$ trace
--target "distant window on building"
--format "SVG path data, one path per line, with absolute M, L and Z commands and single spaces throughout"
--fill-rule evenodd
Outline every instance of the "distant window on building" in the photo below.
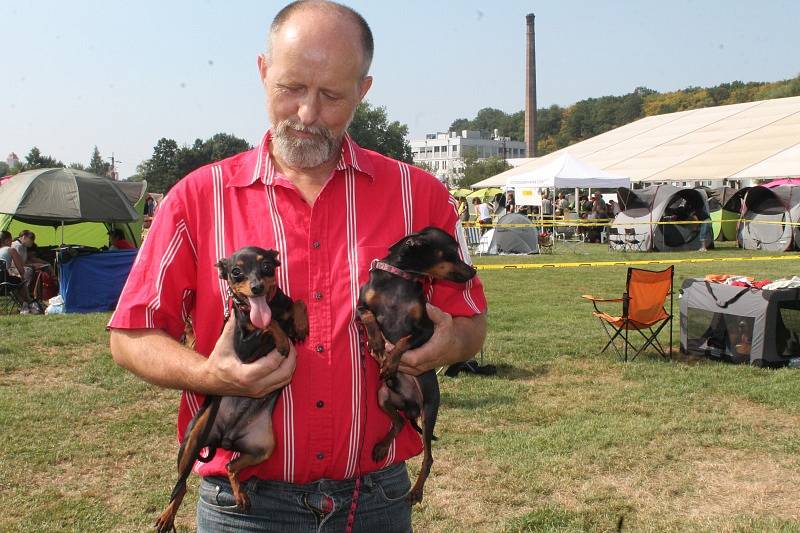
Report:
M 452 145 L 452 153 L 454 154 L 458 153 L 458 145 L 454 145 L 453 147 Z
M 437 153 L 439 153 L 440 149 L 439 145 L 434 147 L 434 152 Z

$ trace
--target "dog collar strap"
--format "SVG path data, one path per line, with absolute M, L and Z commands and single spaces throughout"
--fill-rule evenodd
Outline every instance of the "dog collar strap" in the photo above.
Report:
M 427 276 L 423 274 L 410 273 L 385 262 L 375 259 L 371 265 L 371 270 L 383 270 L 404 279 L 421 283 Z

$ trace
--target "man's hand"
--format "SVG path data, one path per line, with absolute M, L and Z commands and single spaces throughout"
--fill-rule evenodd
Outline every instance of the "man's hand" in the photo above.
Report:
M 285 358 L 275 350 L 251 363 L 243 364 L 235 354 L 234 343 L 235 320 L 232 318 L 227 321 L 213 351 L 205 362 L 204 371 L 208 377 L 207 389 L 217 391 L 218 394 L 257 397 L 261 397 L 290 383 L 296 365 L 296 351 L 294 345 L 290 343 L 290 352 Z
M 407 352 L 401 357 L 399 371 L 413 375 L 418 375 L 429 370 L 466 360 L 479 351 L 485 337 L 485 315 L 479 315 L 468 317 L 454 317 L 429 303 L 426 307 L 427 312 L 434 324 L 434 331 L 432 337 L 423 345 Z

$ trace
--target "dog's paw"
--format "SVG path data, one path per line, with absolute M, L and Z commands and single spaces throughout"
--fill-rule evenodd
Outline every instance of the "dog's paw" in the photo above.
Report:
M 174 530 L 174 516 L 165 516 L 166 513 L 163 513 L 157 520 L 154 526 L 156 533 L 166 533 Z
M 389 446 L 385 444 L 379 442 L 373 447 L 372 456 L 374 462 L 379 462 L 385 459 L 388 453 Z
M 242 490 L 234 494 L 237 506 L 244 512 L 248 512 L 250 508 L 250 502 L 249 498 L 244 490 Z
M 416 504 L 421 503 L 423 498 L 422 490 L 414 490 L 412 489 L 406 498 L 407 503 L 412 506 Z

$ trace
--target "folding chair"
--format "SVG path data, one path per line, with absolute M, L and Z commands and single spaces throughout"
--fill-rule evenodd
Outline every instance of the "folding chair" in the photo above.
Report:
M 624 231 L 625 238 L 624 241 L 624 250 L 626 249 L 629 251 L 635 247 L 638 251 L 641 241 L 637 239 L 637 235 L 634 228 L 625 228 Z
M 622 249 L 623 251 L 625 248 L 625 242 L 617 227 L 607 227 L 607 240 L 609 251 L 613 251 Z
M 21 302 L 16 292 L 24 285 L 24 282 L 15 282 L 11 280 L 11 276 L 8 275 L 6 262 L 0 259 L 0 311 L 3 314 L 13 314 L 19 311 L 22 305 L 22 300 Z
M 582 298 L 592 301 L 595 310 L 592 314 L 598 318 L 610 339 L 599 353 L 604 353 L 609 346 L 613 346 L 616 352 L 624 361 L 628 361 L 629 348 L 636 351 L 630 359 L 633 360 L 649 346 L 653 346 L 664 358 L 669 358 L 672 352 L 673 274 L 674 265 L 662 271 L 653 271 L 634 268 L 629 268 L 627 274 L 626 290 L 622 298 L 604 299 L 582 294 Z M 622 302 L 622 312 L 620 316 L 615 316 L 599 310 L 598 303 Z M 669 355 L 657 338 L 663 328 L 669 324 Z M 640 334 L 645 342 L 637 349 L 628 333 L 632 330 Z M 617 337 L 624 341 L 623 351 L 616 344 Z M 669 313 L 665 307 L 667 298 L 669 298 Z

